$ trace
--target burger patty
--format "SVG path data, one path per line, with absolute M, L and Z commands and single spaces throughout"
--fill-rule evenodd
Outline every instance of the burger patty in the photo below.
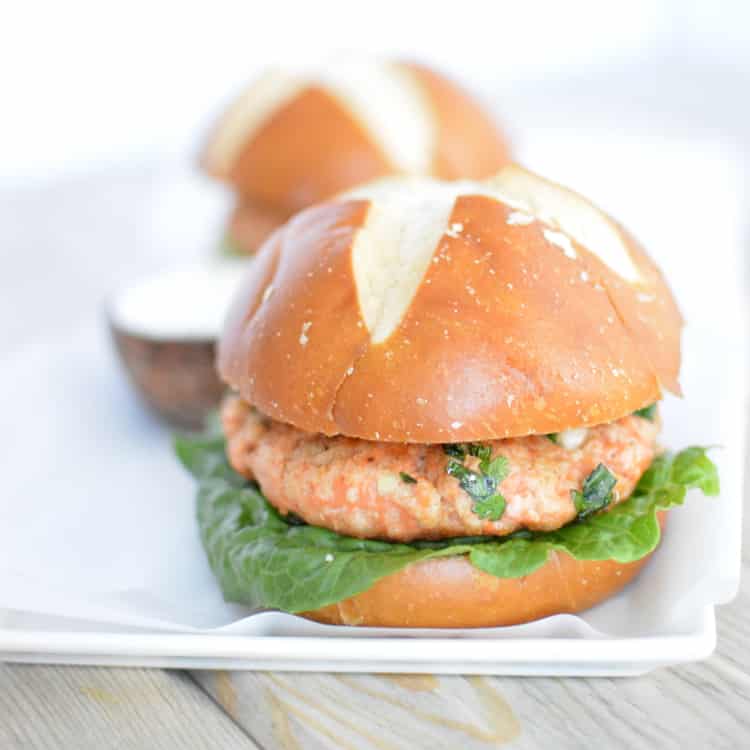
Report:
M 635 415 L 590 428 L 579 448 L 568 449 L 541 435 L 484 442 L 494 457 L 502 455 L 508 460 L 508 474 L 498 487 L 507 502 L 503 515 L 498 521 L 484 520 L 473 511 L 474 500 L 447 471 L 449 459 L 442 445 L 383 443 L 339 436 L 331 437 L 306 432 L 267 418 L 236 396 L 229 396 L 221 406 L 229 463 L 242 475 L 257 480 L 268 500 L 283 514 L 294 513 L 308 523 L 354 537 L 406 541 L 477 535 L 506 535 L 521 529 L 545 531 L 557 529 L 574 519 L 577 513 L 571 494 L 601 462 L 617 477 L 613 502 L 627 498 L 655 456 L 658 425 Z M 476 470 L 480 460 L 468 455 L 464 465 Z

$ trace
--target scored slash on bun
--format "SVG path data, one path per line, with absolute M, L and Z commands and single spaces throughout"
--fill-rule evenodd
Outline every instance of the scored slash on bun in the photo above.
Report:
M 233 238 L 246 248 L 255 247 L 272 219 L 283 222 L 295 212 L 354 185 L 389 174 L 431 174 L 448 180 L 461 176 L 479 179 L 495 172 L 508 161 L 508 148 L 497 127 L 472 97 L 447 78 L 421 65 L 398 62 L 354 62 L 348 61 L 298 73 L 274 69 L 250 86 L 232 105 L 217 124 L 204 149 L 201 162 L 208 173 L 232 186 L 239 196 L 238 210 L 250 210 L 244 221 L 234 221 Z
M 366 591 L 337 603 L 303 614 L 306 618 L 327 624 L 378 627 L 427 628 L 471 628 L 509 626 L 533 621 L 556 614 L 575 613 L 588 609 L 614 595 L 635 578 L 651 556 L 633 562 L 619 563 L 613 560 L 593 561 L 577 560 L 562 552 L 550 551 L 547 563 L 528 576 L 509 579 L 498 578 L 473 566 L 466 556 L 436 558 L 413 564 L 379 581 Z M 660 513 L 659 522 L 663 530 L 666 514 Z
M 574 193 L 511 164 L 488 181 L 441 182 L 428 178 L 387 178 L 304 211 L 268 239 L 235 300 L 219 348 L 219 370 L 225 381 L 267 416 L 309 431 L 381 441 L 435 443 L 475 441 L 544 433 L 612 421 L 661 398 L 663 388 L 679 394 L 681 316 L 662 275 L 631 235 L 596 207 Z

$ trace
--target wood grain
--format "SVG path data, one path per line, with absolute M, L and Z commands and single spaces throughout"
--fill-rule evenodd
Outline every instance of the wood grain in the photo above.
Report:
M 280 673 L 216 673 L 198 672 L 193 674 L 198 683 L 234 716 L 262 747 L 286 750 L 336 748 L 363 750 L 397 750 L 401 748 L 429 748 L 433 750 L 453 750 L 457 747 L 475 750 L 507 744 L 519 735 L 520 727 L 518 719 L 501 692 L 485 677 L 460 678 L 425 675 L 344 675 Z
M 564 750 L 582 748 L 736 748 L 742 746 L 740 738 L 750 738 L 750 681 L 746 666 L 736 665 L 721 652 L 705 662 L 657 671 L 641 678 L 521 678 L 401 675 L 335 675 L 252 673 L 194 673 L 195 680 L 222 704 L 261 746 L 280 750 L 350 748 L 369 750 L 466 748 L 472 750 L 509 746 L 518 749 L 552 747 Z M 747 594 L 730 609 L 750 606 Z
M 183 673 L 158 670 L 0 665 L 0 748 L 7 750 L 22 748 L 91 750 L 136 748 L 171 749 L 234 748 L 250 750 L 257 747 L 236 724 Z

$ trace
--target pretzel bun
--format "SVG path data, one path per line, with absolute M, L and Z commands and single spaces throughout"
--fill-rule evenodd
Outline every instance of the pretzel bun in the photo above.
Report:
M 212 132 L 202 155 L 202 165 L 208 173 L 232 186 L 242 199 L 236 211 L 249 211 L 244 229 L 258 213 L 285 220 L 297 211 L 359 183 L 390 174 L 424 174 L 447 178 L 488 176 L 508 162 L 507 145 L 494 123 L 472 97 L 451 81 L 425 67 L 403 62 L 348 62 L 298 73 L 279 69 L 270 71 L 251 86 L 229 107 Z M 251 251 L 252 232 L 231 237 L 233 241 Z
M 556 614 L 581 612 L 614 595 L 637 575 L 651 556 L 624 565 L 613 560 L 595 561 L 579 561 L 562 552 L 551 551 L 546 564 L 525 578 L 501 579 L 475 568 L 466 557 L 435 558 L 415 564 L 382 579 L 366 591 L 342 601 L 302 615 L 306 618 L 329 624 L 383 627 L 439 628 L 466 628 L 508 626 L 528 622 Z M 664 527 L 665 513 L 659 515 L 660 527 Z
M 430 178 L 389 178 L 363 187 L 299 214 L 266 242 L 233 303 L 218 350 L 220 376 L 247 401 L 272 418 L 307 431 L 381 441 L 432 443 L 475 441 L 548 433 L 613 421 L 661 398 L 663 388 L 679 394 L 681 316 L 660 272 L 628 232 L 579 195 L 512 164 L 488 181 L 440 182 Z
M 287 214 L 251 201 L 238 200 L 230 216 L 227 228 L 227 236 L 228 244 L 237 252 L 243 254 L 250 254 L 256 251 L 275 230 L 285 223 L 288 218 Z

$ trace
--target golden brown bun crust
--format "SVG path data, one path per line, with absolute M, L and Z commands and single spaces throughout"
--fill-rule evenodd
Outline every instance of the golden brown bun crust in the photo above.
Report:
M 445 179 L 482 178 L 494 173 L 511 160 L 508 145 L 491 118 L 473 97 L 454 82 L 424 66 L 412 63 L 403 63 L 417 78 L 428 97 L 435 112 L 438 136 L 433 163 L 433 175 Z
M 241 151 L 228 176 L 228 180 L 242 195 L 290 214 L 354 185 L 392 172 L 393 168 L 372 142 L 364 130 L 326 90 L 311 86 L 284 105 L 265 122 Z
M 267 238 L 289 218 L 287 214 L 279 212 L 257 203 L 241 201 L 237 203 L 231 215 L 228 228 L 228 232 L 233 248 L 245 254 L 254 254 L 262 245 Z
M 477 569 L 464 557 L 437 558 L 414 564 L 381 580 L 368 590 L 341 602 L 301 615 L 307 618 L 329 624 L 380 627 L 429 628 L 466 628 L 508 626 L 532 621 L 556 614 L 581 612 L 611 597 L 637 576 L 650 556 L 626 565 L 612 561 L 578 561 L 564 553 L 551 552 L 547 563 L 529 576 L 516 579 L 500 579 Z M 661 513 L 659 519 L 663 529 L 665 514 Z
M 297 215 L 266 243 L 248 281 L 252 290 L 237 296 L 219 347 L 219 374 L 247 401 L 272 418 L 309 431 L 380 441 L 435 443 L 485 440 L 544 433 L 613 421 L 661 398 L 661 386 L 678 393 L 681 317 L 662 275 L 629 235 L 622 235 L 641 279 L 635 284 L 625 281 L 588 250 L 577 245 L 575 261 L 548 240 L 549 233 L 539 221 L 523 225 L 509 224 L 510 207 L 482 194 L 457 197 L 447 224 L 466 228 L 458 237 L 444 233 L 400 323 L 383 343 L 375 344 L 361 314 L 351 244 L 368 215 L 369 200 L 350 200 L 319 205 Z
M 202 166 L 209 174 L 230 184 L 245 202 L 253 202 L 287 216 L 358 184 L 401 171 L 383 152 L 373 137 L 343 103 L 322 86 L 309 84 L 274 111 L 250 133 L 228 166 L 214 155 L 218 143 L 224 138 L 242 97 L 229 108 L 214 128 L 201 158 Z M 494 122 L 469 94 L 447 78 L 423 66 L 397 62 L 390 65 L 407 71 L 414 77 L 428 107 L 436 134 L 431 173 L 446 178 L 489 176 L 509 161 L 507 144 Z

